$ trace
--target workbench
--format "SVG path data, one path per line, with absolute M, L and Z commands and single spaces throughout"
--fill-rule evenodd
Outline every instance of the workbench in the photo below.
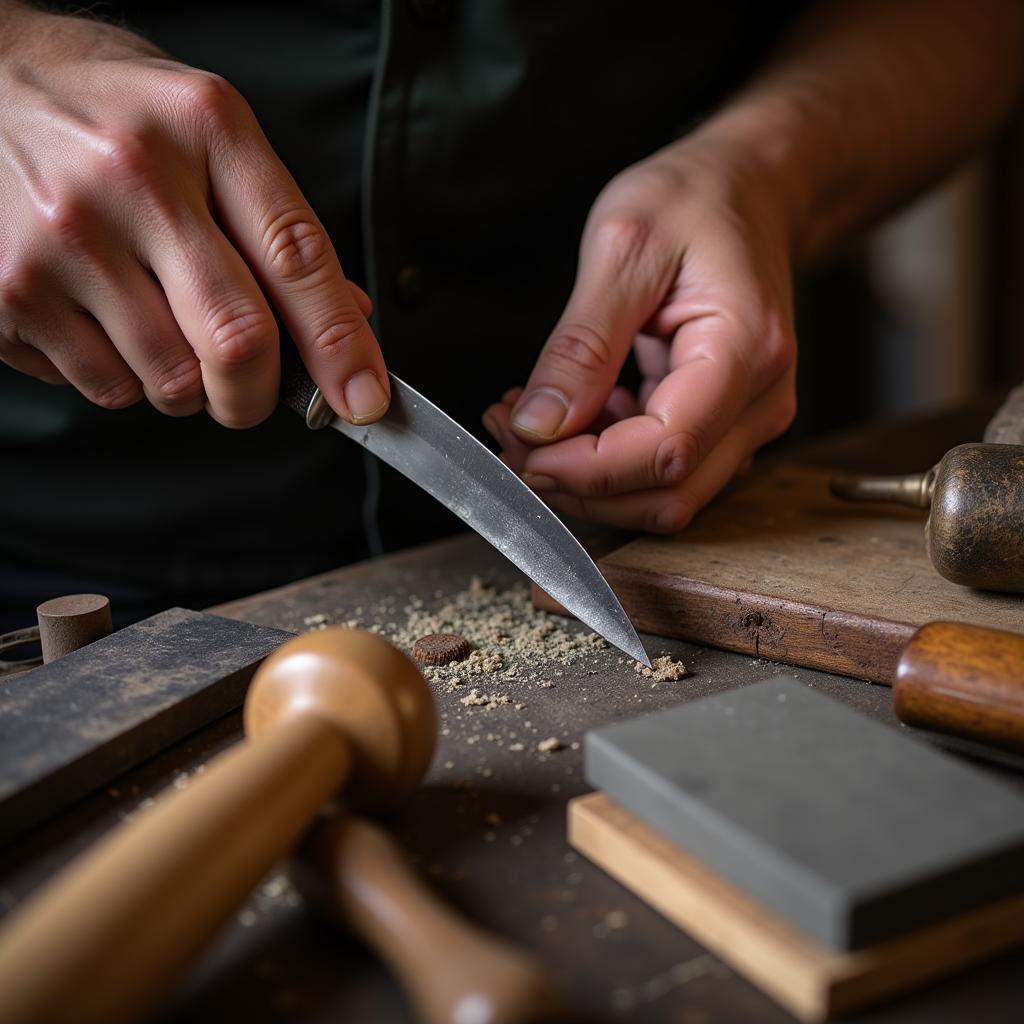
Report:
M 421 790 L 390 822 L 427 881 L 465 915 L 539 955 L 567 992 L 580 1019 L 603 1021 L 669 1021 L 685 1024 L 785 1022 L 789 1015 L 566 845 L 565 802 L 589 789 L 582 777 L 580 740 L 589 728 L 784 673 L 898 729 L 887 687 L 647 635 L 648 652 L 684 660 L 690 676 L 653 687 L 611 648 L 597 649 L 551 678 L 555 685 L 515 691 L 522 706 L 466 707 L 459 692 L 436 691 L 441 731 L 433 765 Z M 401 994 L 386 972 L 355 940 L 333 930 L 308 913 L 278 870 L 274 870 L 156 1019 L 162 1022 L 385 1022 L 412 1019 Z M 219 614 L 300 632 L 317 616 L 342 623 L 375 607 L 400 611 L 412 598 L 439 604 L 480 576 L 501 589 L 522 582 L 517 571 L 474 535 L 463 536 L 345 568 L 215 609 Z M 191 773 L 241 735 L 239 714 L 220 720 L 0 851 L 0 912 L 5 912 L 104 832 L 168 786 L 187 785 Z M 1018 950 L 853 1019 L 908 1024 L 1017 1022 L 1024 1011 L 1024 950 Z M 942 738 L 926 740 L 969 757 L 1015 785 L 1024 785 L 1024 761 Z M 926 447 L 946 446 L 946 437 L 933 430 L 924 434 Z M 548 737 L 558 738 L 563 748 L 545 753 L 536 745 Z M 949 427 L 962 440 L 962 423 Z

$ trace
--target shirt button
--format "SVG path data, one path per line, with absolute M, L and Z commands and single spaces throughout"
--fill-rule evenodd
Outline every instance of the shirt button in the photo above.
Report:
M 452 0 L 409 0 L 410 7 L 415 18 L 420 24 L 427 26 L 435 26 L 439 25 L 448 19 L 451 13 L 452 5 Z
M 410 308 L 417 305 L 423 300 L 424 290 L 422 273 L 418 265 L 410 263 L 400 267 L 395 276 L 395 293 L 398 305 L 404 308 Z

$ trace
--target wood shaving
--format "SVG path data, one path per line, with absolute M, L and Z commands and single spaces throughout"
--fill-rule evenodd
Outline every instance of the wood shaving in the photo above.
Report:
M 500 705 L 509 705 L 511 702 L 507 694 L 483 694 L 474 688 L 469 694 L 461 698 L 460 702 L 467 707 L 483 707 L 489 710 L 493 710 Z
M 673 661 L 670 656 L 666 655 L 653 659 L 651 669 L 638 662 L 634 662 L 634 672 L 646 678 L 652 679 L 655 684 L 672 681 L 677 681 L 688 675 L 688 671 L 683 661 Z

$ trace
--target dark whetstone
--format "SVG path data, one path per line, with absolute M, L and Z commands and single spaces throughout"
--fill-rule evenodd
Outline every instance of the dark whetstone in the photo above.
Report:
M 294 634 L 286 631 L 178 608 L 165 611 L 100 639 L 53 662 L 0 681 L 0 842 L 6 841 L 204 725 L 240 705 L 248 683 L 261 660 Z
M 585 774 L 589 782 L 726 879 L 829 948 L 851 949 L 873 944 L 1024 889 L 1024 798 L 981 772 L 811 690 L 791 678 L 781 677 L 587 733 L 584 750 Z

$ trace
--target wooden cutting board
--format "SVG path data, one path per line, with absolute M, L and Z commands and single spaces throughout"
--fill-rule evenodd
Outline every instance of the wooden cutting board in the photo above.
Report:
M 686 530 L 672 537 L 641 536 L 602 556 L 597 562 L 639 630 L 890 684 L 902 646 L 919 626 L 933 620 L 952 620 L 1024 632 L 1024 596 L 983 593 L 955 585 L 937 574 L 926 556 L 923 535 L 926 512 L 876 504 L 850 504 L 831 497 L 827 487 L 832 471 L 783 463 L 764 472 L 704 510 Z

